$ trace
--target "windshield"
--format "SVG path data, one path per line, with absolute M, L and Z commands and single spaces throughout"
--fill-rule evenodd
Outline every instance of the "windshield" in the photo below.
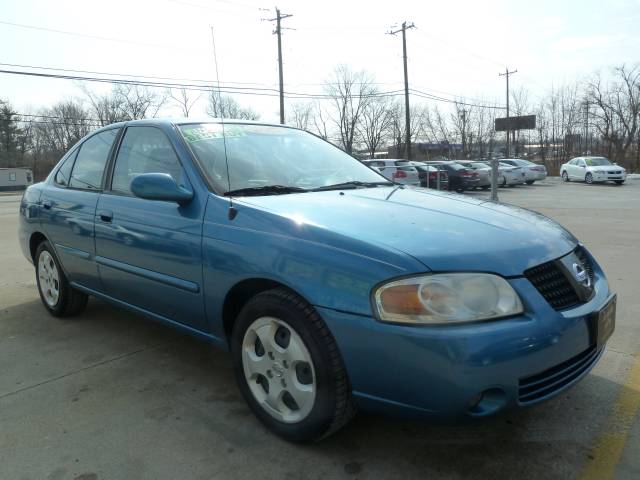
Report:
M 226 193 L 231 191 L 271 186 L 288 187 L 307 190 L 326 186 L 351 182 L 373 183 L 386 182 L 385 178 L 329 143 L 304 131 L 283 127 L 247 124 L 224 124 L 225 141 L 221 123 L 201 123 L 178 126 L 183 136 L 192 149 L 199 163 L 217 192 Z M 228 161 L 228 178 L 225 157 L 225 142 Z M 291 193 L 282 188 L 281 193 Z
M 603 157 L 593 157 L 591 158 L 586 158 L 584 159 L 587 166 L 604 166 L 611 165 L 611 163 L 607 158 Z

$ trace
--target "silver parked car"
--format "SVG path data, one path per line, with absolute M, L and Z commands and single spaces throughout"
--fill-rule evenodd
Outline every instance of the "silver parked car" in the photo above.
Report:
M 527 160 L 519 159 L 504 159 L 500 162 L 506 163 L 515 167 L 521 167 L 525 175 L 525 180 L 526 184 L 530 185 L 537 181 L 546 179 L 547 174 L 546 167 L 542 165 L 536 164 Z
M 596 182 L 601 182 L 612 181 L 619 185 L 623 184 L 626 179 L 626 171 L 623 167 L 611 162 L 606 157 L 576 157 L 561 166 L 560 172 L 562 179 L 566 182 L 573 180 L 583 181 L 589 184 Z
M 394 182 L 406 185 L 420 186 L 420 182 L 419 173 L 415 166 L 412 166 L 410 162 L 406 160 L 396 159 L 370 159 L 361 161 L 366 165 L 381 173 L 386 178 Z

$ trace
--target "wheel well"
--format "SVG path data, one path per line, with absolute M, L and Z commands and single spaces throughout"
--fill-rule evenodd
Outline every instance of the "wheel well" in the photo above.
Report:
M 41 242 L 46 240 L 46 237 L 40 232 L 34 232 L 31 236 L 29 242 L 30 251 L 31 257 L 35 264 L 35 254 L 38 247 Z
M 222 314 L 224 331 L 228 340 L 231 336 L 234 323 L 239 313 L 247 301 L 259 293 L 276 288 L 284 288 L 292 290 L 282 284 L 272 280 L 256 278 L 244 280 L 233 286 L 226 296 L 224 302 Z

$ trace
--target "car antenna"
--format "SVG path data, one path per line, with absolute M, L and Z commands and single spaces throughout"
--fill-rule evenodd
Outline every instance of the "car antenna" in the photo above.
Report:
M 224 120 L 224 113 L 222 107 L 222 99 L 221 95 L 219 74 L 216 49 L 215 38 L 213 26 L 210 25 L 212 42 L 214 63 L 216 75 L 217 90 L 220 115 L 220 120 L 222 128 L 223 143 L 227 176 L 229 193 L 231 191 L 231 186 L 229 166 L 227 150 L 225 129 Z M 229 195 L 229 205 L 228 216 L 229 220 L 233 220 L 237 216 L 237 211 L 233 205 L 233 199 L 231 195 Z

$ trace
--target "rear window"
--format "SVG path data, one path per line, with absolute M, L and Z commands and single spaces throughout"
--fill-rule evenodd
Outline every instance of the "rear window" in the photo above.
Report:
M 102 178 L 108 156 L 119 129 L 112 129 L 97 134 L 91 137 L 82 144 L 79 151 L 70 176 L 69 185 L 71 187 L 82 189 L 97 190 L 101 189 Z

